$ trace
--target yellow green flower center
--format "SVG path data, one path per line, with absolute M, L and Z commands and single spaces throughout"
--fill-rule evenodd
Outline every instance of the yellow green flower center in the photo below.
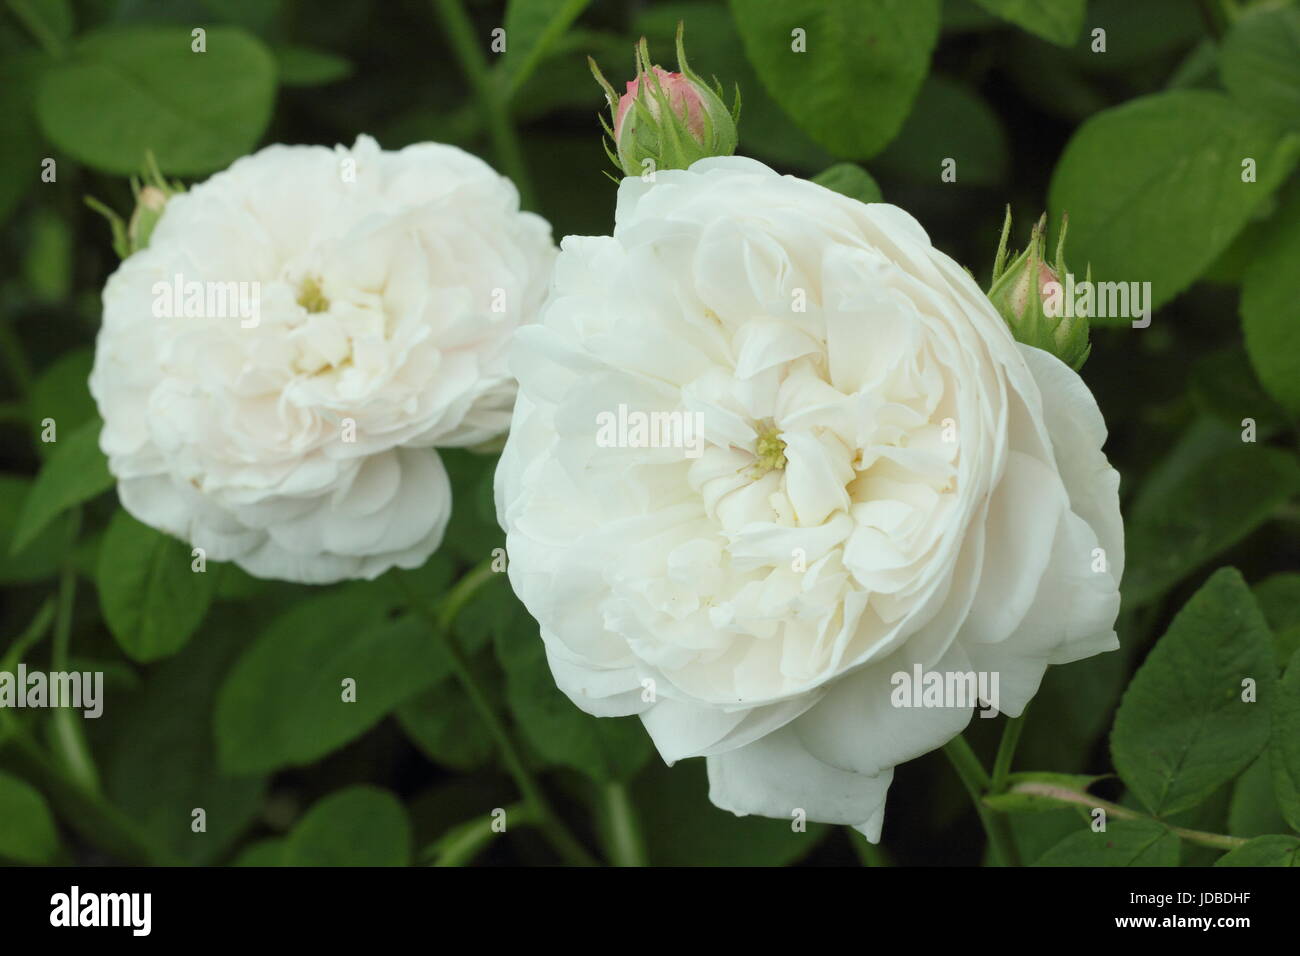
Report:
M 785 450 L 787 445 L 780 437 L 779 431 L 771 423 L 760 427 L 755 445 L 755 461 L 752 472 L 754 478 L 759 478 L 774 470 L 784 469 L 786 462 Z
M 320 313 L 328 310 L 330 303 L 328 299 L 323 293 L 319 280 L 309 276 L 302 281 L 296 302 L 310 313 Z

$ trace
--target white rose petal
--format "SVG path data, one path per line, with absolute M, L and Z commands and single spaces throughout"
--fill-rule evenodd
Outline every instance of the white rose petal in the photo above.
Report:
M 519 211 L 515 188 L 478 159 L 450 145 L 422 144 L 387 153 L 363 135 L 351 149 L 271 145 L 169 201 L 147 247 L 128 258 L 108 281 L 90 388 L 104 420 L 101 442 L 125 508 L 141 521 L 203 547 L 212 560 L 231 560 L 257 576 L 320 583 L 419 566 L 440 543 L 451 509 L 450 485 L 434 447 L 473 447 L 505 431 L 515 391 L 505 352 L 513 330 L 534 317 L 545 295 L 555 253 L 546 222 Z M 218 313 L 176 314 L 158 300 L 177 278 L 203 291 L 226 282 L 257 290 L 257 315 L 230 302 Z
M 521 389 L 496 481 L 497 509 L 507 533 L 511 584 L 540 624 L 557 684 L 582 708 L 596 715 L 639 714 L 665 760 L 707 757 L 713 803 L 734 812 L 852 824 L 876 841 L 894 766 L 945 744 L 970 722 L 972 706 L 898 707 L 890 697 L 899 672 L 996 673 L 1001 711 L 1017 715 L 1037 689 L 1045 668 L 1114 648 L 1123 548 L 1116 475 L 1101 451 L 1106 429 L 1090 393 L 1076 374 L 1047 353 L 1017 345 L 985 295 L 904 211 L 884 204 L 865 205 L 747 159 L 730 156 L 621 183 L 613 237 L 564 239 L 551 298 L 537 323 L 516 336 L 511 361 Z M 702 415 L 702 443 L 696 450 L 597 441 L 597 421 L 624 410 Z

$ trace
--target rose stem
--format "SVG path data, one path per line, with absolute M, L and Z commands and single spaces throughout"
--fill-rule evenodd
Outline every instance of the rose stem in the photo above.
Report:
M 101 791 L 98 774 L 80 722 L 81 714 L 71 708 L 61 707 L 53 710 L 54 742 L 68 774 L 85 792 L 98 795 Z M 54 672 L 68 672 L 68 663 L 72 617 L 75 602 L 76 572 L 69 562 L 60 572 L 59 593 L 51 653 L 51 667 Z
M 432 631 L 447 655 L 452 670 L 498 746 L 509 772 L 516 782 L 525 801 L 536 815 L 538 827 L 559 854 L 573 865 L 600 865 L 572 835 L 552 808 L 541 789 L 525 766 L 509 734 L 471 670 L 460 648 L 451 637 L 449 628 L 457 613 L 477 588 L 491 578 L 494 573 L 489 560 L 479 565 L 459 580 L 438 604 L 436 611 L 430 609 L 419 594 L 400 576 L 396 579 L 407 595 L 411 608 L 429 621 Z
M 984 794 L 988 792 L 991 780 L 964 738 L 959 735 L 944 745 L 943 749 L 971 797 L 999 865 L 1006 866 L 1020 866 L 1019 856 L 1006 817 L 992 812 L 982 803 Z
M 631 801 L 625 784 L 617 781 L 611 781 L 603 786 L 601 795 L 604 809 L 607 834 L 607 853 L 615 865 L 625 867 L 638 867 L 647 865 L 646 852 L 634 806 Z
M 996 794 L 1005 790 L 1016 748 L 1025 724 L 1023 710 L 1020 717 L 1008 717 L 994 762 L 990 787 L 990 792 Z
M 1214 833 L 1170 825 L 1134 810 L 1067 787 L 1032 781 L 1025 781 L 1012 787 L 1009 792 L 1027 794 L 1059 802 L 1064 806 L 1072 805 L 1096 809 L 1104 809 L 1107 815 L 1124 820 L 1148 820 L 1162 824 L 1182 840 L 1217 849 L 1232 850 L 1240 847 L 1249 842 L 1247 838 Z
M 507 90 L 490 68 L 474 34 L 474 27 L 459 0 L 434 0 L 434 5 L 443 23 L 461 66 L 486 116 L 496 157 L 506 175 L 513 181 L 521 196 L 521 205 L 529 210 L 535 208 L 535 198 L 531 182 L 509 111 Z

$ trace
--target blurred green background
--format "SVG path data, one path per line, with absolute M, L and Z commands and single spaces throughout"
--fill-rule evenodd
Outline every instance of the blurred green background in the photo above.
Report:
M 192 183 L 266 143 L 348 143 L 369 132 L 388 150 L 427 139 L 460 144 L 517 178 L 526 201 L 562 235 L 608 233 L 616 197 L 597 122 L 603 99 L 585 64 L 591 54 L 616 86 L 632 75 L 634 39 L 645 34 L 656 61 L 672 69 L 672 34 L 681 19 L 693 68 L 743 93 L 739 152 L 809 178 L 843 160 L 857 163 L 985 285 L 1008 203 L 1021 247 L 1040 212 L 1071 214 L 1070 264 L 1102 278 L 1152 280 L 1159 307 L 1150 328 L 1098 327 L 1084 372 L 1111 429 L 1107 452 L 1122 476 L 1129 546 L 1120 652 L 1052 670 L 1031 709 L 1016 768 L 1109 773 L 1108 731 L 1126 683 L 1178 609 L 1218 564 L 1241 569 L 1284 652 L 1300 643 L 1295 415 L 1300 409 L 1300 193 L 1294 173 L 1300 112 L 1300 30 L 1291 4 L 1102 0 L 1035 4 L 960 0 L 735 0 L 724 2 L 356 0 L 6 0 L 0 7 L 0 359 L 0 585 L 0 664 L 104 671 L 109 690 L 102 719 L 55 711 L 0 712 L 0 860 L 21 863 L 553 863 L 561 858 L 523 809 L 505 837 L 493 838 L 482 821 L 522 800 L 501 748 L 405 598 L 412 589 L 434 600 L 503 541 L 490 506 L 491 457 L 449 453 L 456 511 L 443 548 L 422 571 L 322 589 L 253 580 L 230 566 L 189 575 L 187 549 L 123 516 L 94 442 L 99 423 L 86 387 L 104 282 L 116 265 L 108 224 L 82 202 L 88 194 L 129 216 L 131 175 L 152 148 L 164 173 Z M 452 626 L 461 655 L 561 821 L 593 857 L 627 858 L 625 816 L 639 820 L 640 858 L 656 864 L 915 864 L 978 864 L 986 851 L 979 823 L 951 767 L 935 753 L 898 768 L 886 817 L 883 853 L 870 853 L 843 828 L 735 818 L 708 805 L 702 761 L 664 768 L 635 719 L 598 721 L 581 714 L 552 686 L 533 625 L 500 575 L 472 598 Z M 1283 827 L 1266 768 L 1255 766 L 1182 816 L 1204 829 L 1253 837 Z M 1026 860 L 1085 825 L 1072 810 L 1011 817 Z M 974 721 L 968 738 L 988 763 L 1004 721 Z M 338 706 L 336 669 L 363 687 L 358 705 Z M 149 575 L 120 569 L 147 558 L 179 571 Z M 208 31 L 201 67 L 188 49 L 194 27 Z M 788 49 L 793 27 L 807 30 L 806 61 Z M 1257 160 L 1257 181 L 1239 180 L 1244 156 Z M 40 441 L 43 419 L 57 421 L 58 443 Z M 939 179 L 944 158 L 957 160 L 956 182 Z M 1131 803 L 1113 778 L 1097 792 Z M 1258 442 L 1241 441 L 1244 418 L 1257 422 Z M 506 27 L 506 52 L 489 47 L 496 27 Z M 191 829 L 193 809 L 206 810 L 206 832 Z M 57 161 L 55 181 L 41 179 L 46 157 Z M 1193 848 L 1184 863 L 1212 860 Z

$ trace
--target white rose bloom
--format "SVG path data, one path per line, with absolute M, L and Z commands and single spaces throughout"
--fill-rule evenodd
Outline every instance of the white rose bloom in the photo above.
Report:
M 127 258 L 108 281 L 90 388 L 105 422 L 100 440 L 126 509 L 140 521 L 205 548 L 208 559 L 233 561 L 256 576 L 321 583 L 419 566 L 439 544 L 451 509 L 450 485 L 434 446 L 470 446 L 497 436 L 507 427 L 514 394 L 505 348 L 517 324 L 534 317 L 545 295 L 555 251 L 546 221 L 519 211 L 515 187 L 476 158 L 450 145 L 422 144 L 389 153 L 363 135 L 353 149 L 272 145 L 169 201 L 146 249 Z
M 904 211 L 887 204 L 866 205 L 741 157 L 706 159 L 683 171 L 661 171 L 652 185 L 630 177 L 620 184 L 614 237 L 566 237 L 541 321 L 517 333 L 510 364 L 521 384 L 510 434 L 496 477 L 497 509 L 507 533 L 511 585 L 538 621 L 556 682 L 580 708 L 597 715 L 639 714 L 665 761 L 707 756 L 712 802 L 733 812 L 853 825 L 877 841 L 893 767 L 943 745 L 971 720 L 971 706 L 907 709 L 890 704 L 896 672 L 996 672 L 1002 712 L 1017 716 L 1036 691 L 1046 667 L 1113 649 L 1124 551 L 1115 473 L 1100 450 L 1107 432 L 1082 379 L 1050 354 L 1019 346 L 976 283 Z M 701 413 L 704 440 L 698 448 L 607 446 L 620 404 L 626 412 Z M 632 426 L 624 444 L 646 444 Z

